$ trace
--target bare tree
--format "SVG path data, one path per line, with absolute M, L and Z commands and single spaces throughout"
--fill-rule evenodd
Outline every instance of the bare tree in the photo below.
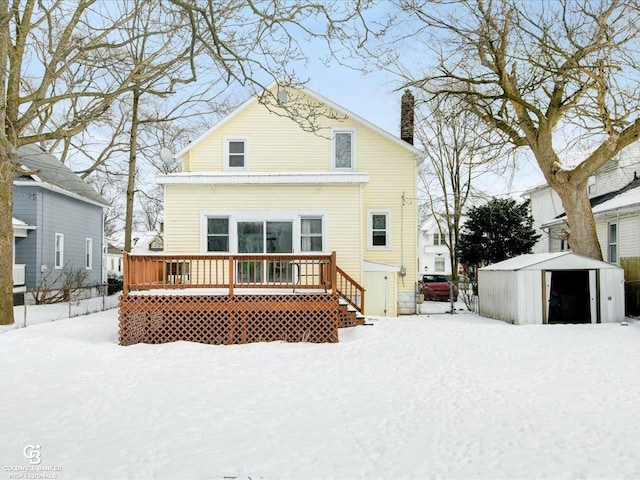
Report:
M 391 68 L 402 75 L 407 84 L 418 88 L 434 98 L 456 98 L 513 146 L 529 148 L 547 182 L 560 195 L 570 226 L 569 244 L 576 253 L 598 259 L 602 257 L 586 187 L 588 178 L 620 151 L 640 137 L 640 51 L 640 14 L 636 0 L 542 0 L 524 5 L 518 0 L 463 0 L 455 3 L 424 0 L 407 0 L 397 4 L 408 16 L 404 25 L 406 35 L 399 41 L 419 44 L 427 64 L 421 72 L 401 66 L 397 61 Z M 579 163 L 563 162 L 569 151 L 587 152 Z
M 289 67 L 290 62 L 305 59 L 305 40 L 312 38 L 327 39 L 328 55 L 332 56 L 331 42 L 352 38 L 352 27 L 364 24 L 363 13 L 369 2 L 285 2 L 232 0 L 228 2 L 179 0 L 136 0 L 116 2 L 96 0 L 29 0 L 19 1 L 0 0 L 0 69 L 2 73 L 0 107 L 0 207 L 4 213 L 0 218 L 0 252 L 11 252 L 13 248 L 12 227 L 8 212 L 12 212 L 12 185 L 18 146 L 31 143 L 51 144 L 59 141 L 64 155 L 70 145 L 66 140 L 80 134 L 94 122 L 105 118 L 116 100 L 135 91 L 150 93 L 154 86 L 160 86 L 156 93 L 168 95 L 196 79 L 201 67 L 199 53 L 204 51 L 223 83 L 251 86 L 256 94 L 275 79 L 287 85 L 302 82 Z M 294 119 L 305 129 L 314 130 L 319 117 L 332 117 L 331 110 L 320 102 L 289 102 L 283 107 L 269 91 L 260 98 L 275 111 Z M 2 255 L 0 262 L 0 323 L 13 323 L 12 306 L 11 255 Z M 143 51 L 138 48 L 148 32 L 135 27 L 143 8 L 162 10 L 158 17 L 150 16 L 147 22 L 155 36 Z M 186 66 L 174 61 L 185 53 L 188 60 Z M 98 162 L 86 169 L 86 174 L 103 164 Z M 172 68 L 184 68 L 177 74 L 166 75 Z M 130 129 L 130 138 L 136 134 Z
M 483 187 L 488 188 L 490 179 L 513 171 L 513 165 L 510 161 L 509 152 L 505 151 L 481 120 L 463 108 L 458 102 L 443 100 L 429 102 L 422 105 L 427 108 L 426 115 L 417 123 L 416 136 L 425 153 L 425 160 L 419 171 L 420 194 L 425 200 L 423 215 L 431 216 L 435 221 L 449 253 L 453 282 L 457 284 L 459 264 L 457 250 L 463 216 L 469 201 L 487 197 L 482 190 L 482 181 L 486 180 Z
M 14 172 L 19 162 L 17 148 L 22 145 L 68 138 L 82 131 L 93 121 L 105 113 L 116 98 L 129 89 L 132 81 L 141 73 L 136 69 L 116 78 L 114 71 L 104 68 L 104 62 L 118 53 L 131 39 L 118 34 L 118 29 L 131 20 L 130 12 L 115 12 L 110 5 L 91 0 L 80 0 L 71 3 L 60 0 L 11 2 L 0 0 L 0 157 L 0 251 L 4 252 L 0 257 L 0 324 L 13 323 L 12 292 L 12 258 L 13 242 L 11 218 L 13 203 L 12 193 Z

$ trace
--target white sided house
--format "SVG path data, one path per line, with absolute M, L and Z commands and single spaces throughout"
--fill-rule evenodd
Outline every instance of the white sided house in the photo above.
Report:
M 534 221 L 533 226 L 542 235 L 533 248 L 533 253 L 557 252 L 569 249 L 567 238 L 570 229 L 563 218 L 564 208 L 559 196 L 548 184 L 544 183 L 526 191 L 522 196 L 531 200 L 531 210 Z M 617 194 L 629 189 L 629 185 L 640 176 L 640 141 L 629 146 L 608 162 L 588 180 L 587 191 L 593 207 Z M 594 209 L 598 225 L 598 236 L 603 248 L 608 242 L 607 222 L 611 221 L 612 215 L 608 215 L 609 219 L 604 224 L 600 221 L 606 216 L 602 206 L 598 212 Z M 627 229 L 628 235 L 638 237 L 639 227 Z M 613 236 L 618 233 L 615 226 L 613 230 Z M 608 254 L 603 251 L 603 258 L 608 258 Z M 634 252 L 628 256 L 639 256 Z M 614 210 L 608 209 L 609 214 Z M 616 262 L 617 258 L 609 261 Z M 617 213 L 613 212 L 615 217 Z
M 434 217 L 430 216 L 422 226 L 419 237 L 419 275 L 430 273 L 428 274 L 438 273 L 448 275 L 452 275 L 452 267 L 449 252 L 449 248 L 447 247 L 445 237 L 446 233 L 441 232 L 438 224 Z
M 481 268 L 478 275 L 479 307 L 480 315 L 519 325 L 557 323 L 595 323 L 618 322 L 624 320 L 624 270 L 619 266 L 595 260 L 569 252 L 527 254 Z

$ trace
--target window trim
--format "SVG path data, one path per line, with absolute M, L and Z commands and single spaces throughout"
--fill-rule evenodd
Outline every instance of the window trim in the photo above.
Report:
M 249 169 L 249 139 L 247 136 L 239 135 L 225 135 L 223 138 L 223 169 L 227 171 L 245 171 Z M 229 146 L 230 142 L 240 142 L 240 141 L 244 143 L 244 164 L 242 167 L 238 167 L 230 166 L 229 162 L 230 158 Z
M 213 254 L 218 253 L 231 253 L 231 218 L 227 215 L 206 215 L 204 222 L 204 252 Z M 227 219 L 227 247 L 228 247 L 226 251 L 208 251 L 208 239 L 210 234 L 208 232 L 208 221 L 211 219 Z M 214 235 L 217 236 L 224 236 L 222 235 Z
M 55 233 L 54 246 L 54 269 L 63 269 L 64 263 L 64 234 L 60 233 Z
M 329 247 L 329 240 L 327 228 L 328 216 L 328 211 L 317 209 L 308 209 L 292 210 L 288 209 L 276 210 L 205 210 L 200 210 L 200 230 L 199 234 L 200 252 L 204 254 L 216 252 L 207 252 L 207 218 L 228 218 L 229 222 L 229 252 L 219 252 L 222 253 L 237 254 L 238 241 L 237 234 L 237 223 L 251 221 L 291 221 L 293 224 L 293 253 L 297 254 L 301 253 L 301 242 L 300 238 L 301 230 L 301 218 L 314 218 L 322 220 L 322 243 L 323 251 L 318 253 L 326 254 Z
M 589 197 L 596 194 L 597 192 L 597 178 L 595 174 L 588 177 L 587 188 L 587 193 Z
M 367 250 L 390 250 L 392 246 L 392 224 L 391 209 L 373 209 L 367 211 Z M 382 215 L 386 216 L 386 245 L 382 246 L 377 245 L 373 245 L 373 215 Z
M 332 127 L 331 132 L 331 169 L 335 171 L 354 171 L 356 168 L 356 127 Z M 336 142 L 335 144 L 336 134 L 341 134 L 344 133 L 349 133 L 351 136 L 351 163 L 350 167 L 337 167 L 336 164 Z
M 325 225 L 323 216 L 313 215 L 299 215 L 299 228 L 300 250 L 301 253 L 323 253 L 325 249 Z M 304 220 L 320 220 L 321 228 L 320 234 L 303 234 L 302 228 L 302 224 Z M 303 250 L 302 246 L 303 238 L 316 238 L 320 236 L 321 242 L 321 250 Z
M 437 273 L 445 273 L 446 271 L 446 261 L 444 257 L 440 257 L 436 256 L 434 259 L 434 272 Z M 438 268 L 438 263 L 440 263 L 441 261 L 441 265 L 442 269 L 440 271 Z
M 93 239 L 88 237 L 86 238 L 85 239 L 85 269 L 88 270 L 92 270 L 93 258 Z
M 613 263 L 617 264 L 619 256 L 618 252 L 619 238 L 618 221 L 607 222 L 607 260 L 609 263 Z M 615 225 L 615 241 L 612 241 L 611 236 L 611 227 Z M 612 247 L 615 247 L 615 258 L 612 258 L 611 251 Z

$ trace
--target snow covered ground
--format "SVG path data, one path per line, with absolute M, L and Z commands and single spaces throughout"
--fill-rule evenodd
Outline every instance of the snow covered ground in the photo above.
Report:
M 105 479 L 188 478 L 289 479 L 471 479 L 530 478 L 640 479 L 640 323 L 630 320 L 629 324 L 514 326 L 462 312 L 456 315 L 438 313 L 372 320 L 373 325 L 341 330 L 339 344 L 288 344 L 279 342 L 232 346 L 215 346 L 187 343 L 117 346 L 117 310 L 103 312 L 16 329 L 0 334 L 0 393 L 0 478 Z M 443 311 L 447 305 L 426 303 L 424 311 Z

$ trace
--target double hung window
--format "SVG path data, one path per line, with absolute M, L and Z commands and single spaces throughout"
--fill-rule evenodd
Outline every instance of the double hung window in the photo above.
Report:
M 207 239 L 206 243 L 207 247 L 207 252 L 229 252 L 229 218 L 207 218 Z
M 391 247 L 390 222 L 390 212 L 386 211 L 369 211 L 368 226 L 368 245 L 369 249 L 387 249 Z
M 90 270 L 92 269 L 92 254 L 93 242 L 91 238 L 86 238 L 85 241 L 85 269 Z
M 224 168 L 227 170 L 248 170 L 248 139 L 243 137 L 224 137 Z
M 64 234 L 56 233 L 55 236 L 54 264 L 54 269 L 62 269 L 64 265 Z
M 609 263 L 617 263 L 618 257 L 617 223 L 609 223 L 608 226 L 608 259 L 607 259 Z
M 323 252 L 322 233 L 322 218 L 301 218 L 301 231 L 300 235 L 301 241 L 301 252 Z

